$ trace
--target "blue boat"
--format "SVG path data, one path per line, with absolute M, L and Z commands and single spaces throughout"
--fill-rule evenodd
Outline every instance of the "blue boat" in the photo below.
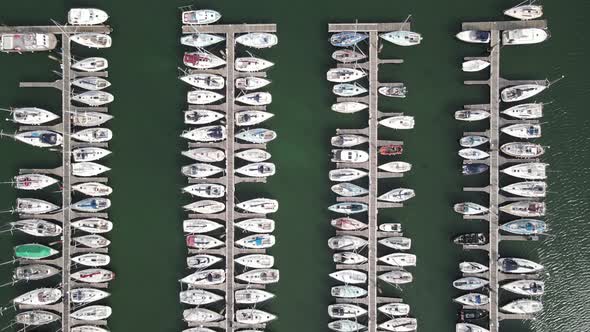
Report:
M 355 32 L 342 32 L 331 35 L 330 42 L 333 46 L 342 47 L 349 47 L 353 46 L 362 41 L 368 38 L 368 35 L 366 34 Z
M 535 235 L 545 233 L 548 229 L 546 224 L 544 221 L 533 219 L 517 219 L 519 220 L 514 220 L 501 225 L 500 229 L 507 232 L 520 235 Z
M 474 164 L 466 164 L 462 166 L 462 174 L 465 175 L 475 175 L 483 173 L 489 170 L 489 166 L 485 164 L 480 163 L 476 163 Z

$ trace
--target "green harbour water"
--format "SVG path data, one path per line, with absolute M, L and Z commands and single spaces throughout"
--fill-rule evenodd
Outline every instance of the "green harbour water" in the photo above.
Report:
M 358 128 L 366 126 L 366 114 L 344 115 L 329 111 L 335 99 L 324 74 L 333 64 L 326 25 L 331 22 L 400 22 L 412 13 L 412 28 L 425 36 L 421 45 L 410 49 L 385 45 L 380 58 L 404 58 L 405 64 L 380 66 L 380 82 L 404 81 L 410 91 L 407 99 L 380 103 L 382 111 L 399 111 L 416 117 L 416 129 L 404 133 L 380 130 L 381 139 L 404 139 L 404 160 L 413 163 L 412 173 L 398 180 L 380 181 L 380 188 L 406 187 L 415 189 L 417 196 L 402 209 L 380 210 L 380 221 L 402 222 L 406 236 L 411 237 L 418 264 L 412 271 L 415 282 L 400 289 L 381 287 L 381 295 L 401 296 L 409 304 L 422 332 L 453 331 L 459 308 L 451 299 L 461 294 L 450 285 L 459 276 L 457 263 L 468 258 L 486 262 L 483 253 L 465 253 L 450 242 L 457 233 L 487 229 L 483 222 L 464 221 L 452 211 L 452 203 L 467 200 L 485 203 L 486 195 L 462 192 L 463 186 L 485 186 L 486 176 L 465 178 L 460 175 L 461 160 L 456 153 L 462 132 L 484 129 L 481 125 L 462 125 L 453 119 L 453 113 L 465 104 L 488 103 L 489 93 L 486 87 L 465 87 L 465 79 L 487 79 L 484 73 L 467 75 L 459 69 L 463 56 L 483 56 L 487 46 L 463 44 L 454 38 L 463 21 L 503 20 L 502 10 L 517 3 L 505 0 L 397 1 L 287 1 L 255 0 L 246 1 L 210 0 L 194 3 L 195 8 L 212 8 L 224 14 L 221 23 L 278 23 L 279 44 L 273 49 L 254 53 L 277 63 L 269 72 L 273 102 L 268 109 L 276 115 L 264 125 L 278 132 L 278 138 L 268 145 L 278 171 L 266 184 L 240 185 L 237 190 L 239 201 L 263 195 L 280 200 L 280 210 L 275 215 L 277 243 L 270 251 L 282 276 L 279 284 L 269 287 L 278 297 L 261 307 L 280 316 L 266 330 L 275 332 L 328 331 L 331 280 L 327 275 L 335 270 L 326 241 L 334 234 L 327 207 L 335 201 L 327 175 L 331 168 L 329 139 L 337 128 Z M 185 267 L 186 249 L 182 232 L 183 205 L 190 201 L 179 192 L 185 182 L 179 168 L 191 162 L 179 155 L 187 144 L 179 136 L 184 127 L 182 120 L 187 88 L 177 78 L 183 50 L 178 41 L 180 34 L 179 7 L 192 3 L 166 0 L 142 1 L 127 0 L 65 1 L 4 0 L 0 5 L 0 25 L 51 25 L 50 18 L 64 23 L 68 7 L 93 6 L 107 10 L 113 29 L 113 48 L 97 52 L 75 47 L 74 55 L 99 55 L 109 58 L 109 77 L 116 100 L 109 108 L 114 118 L 108 125 L 116 134 L 109 145 L 114 153 L 103 163 L 113 169 L 107 174 L 114 191 L 109 215 L 116 228 L 109 234 L 111 266 L 118 278 L 110 284 L 111 297 L 105 302 L 115 310 L 108 323 L 111 331 L 174 332 L 185 328 L 178 299 L 179 279 L 190 272 Z M 552 234 L 542 242 L 502 243 L 501 254 L 533 259 L 546 266 L 545 310 L 532 322 L 502 322 L 502 332 L 533 331 L 590 331 L 590 261 L 589 214 L 590 116 L 586 105 L 590 93 L 587 25 L 590 2 L 582 0 L 563 2 L 548 0 L 543 3 L 552 38 L 540 45 L 502 48 L 501 76 L 511 79 L 565 78 L 535 100 L 552 103 L 546 106 L 541 143 L 550 147 L 543 160 L 551 164 L 547 218 Z M 20 81 L 52 81 L 60 65 L 41 53 L 32 55 L 0 54 L 0 107 L 35 106 L 58 111 L 61 100 L 58 90 L 17 88 Z M 0 182 L 10 181 L 20 168 L 58 167 L 62 157 L 58 153 L 29 147 L 5 137 L 0 140 Z M 0 186 L 0 210 L 10 210 L 18 194 L 59 202 L 59 193 L 18 193 L 8 184 Z M 0 233 L 0 261 L 11 261 L 14 245 L 36 241 L 21 234 Z M 0 305 L 9 306 L 10 299 L 36 287 L 32 283 L 0 288 Z M 10 281 L 13 265 L 0 266 L 0 283 Z M 9 324 L 15 313 L 11 308 L 0 319 L 0 329 Z M 17 127 L 9 122 L 0 124 L 4 133 L 13 133 Z M 6 212 L 0 216 L 3 226 L 17 217 Z

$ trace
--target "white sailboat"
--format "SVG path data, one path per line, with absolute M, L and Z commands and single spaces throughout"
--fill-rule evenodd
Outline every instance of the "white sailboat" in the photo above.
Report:
M 88 91 L 72 96 L 72 100 L 81 103 L 85 104 L 89 106 L 101 106 L 110 103 L 114 101 L 114 96 L 108 92 L 102 91 Z
M 95 176 L 101 174 L 110 170 L 110 168 L 93 162 L 77 162 L 72 164 L 72 174 L 76 176 L 85 177 L 90 177 Z
M 181 18 L 183 24 L 195 25 L 199 25 L 215 23 L 217 21 L 221 18 L 221 14 L 215 10 L 205 9 L 198 10 L 182 11 Z
M 94 267 L 100 267 L 108 265 L 110 262 L 110 256 L 105 254 L 95 253 L 87 253 L 81 255 L 75 256 L 71 258 L 74 263 L 80 264 L 85 266 Z
M 235 113 L 235 124 L 238 126 L 249 126 L 258 124 L 263 122 L 269 119 L 275 115 L 269 112 L 257 110 L 246 110 L 244 111 L 239 111 Z
M 99 126 L 105 123 L 114 117 L 111 115 L 99 112 L 77 112 L 72 114 L 71 118 L 73 126 L 88 127 L 92 127 Z
M 239 57 L 235 59 L 235 70 L 243 72 L 253 72 L 262 71 L 274 66 L 274 63 L 264 59 L 253 57 Z
M 95 48 L 97 49 L 108 48 L 112 46 L 112 39 L 109 35 L 100 33 L 80 33 L 74 35 L 70 37 L 70 40 L 88 48 Z
M 524 103 L 526 104 L 521 104 L 513 106 L 501 112 L 504 114 L 518 119 L 525 119 L 523 120 L 532 119 L 537 119 L 543 117 L 543 103 Z
M 93 143 L 107 142 L 111 140 L 113 136 L 113 132 L 107 128 L 95 127 L 97 128 L 90 128 L 77 131 L 71 134 L 71 138 L 80 141 L 84 142 Z
M 414 117 L 412 116 L 392 116 L 379 121 L 379 124 L 394 129 L 413 129 L 415 124 Z
M 240 289 L 235 291 L 234 300 L 235 298 L 236 303 L 241 304 L 254 304 L 263 302 L 272 299 L 275 295 L 271 293 L 264 290 L 258 289 L 250 289 Z
M 269 48 L 274 46 L 278 43 L 278 39 L 276 35 L 271 33 L 259 33 L 255 32 L 253 33 L 249 33 L 241 35 L 235 38 L 235 42 L 243 45 L 248 47 L 259 48 L 257 49 L 265 48 Z
M 413 189 L 403 188 L 398 188 L 391 190 L 383 194 L 378 197 L 378 200 L 390 202 L 394 202 L 396 203 L 403 202 L 414 197 L 415 197 L 415 193 Z
M 180 43 L 187 46 L 199 48 L 204 48 L 216 44 L 225 40 L 223 36 L 205 33 L 194 33 L 192 34 L 185 35 L 180 38 Z
M 412 167 L 412 164 L 406 162 L 398 161 L 393 161 L 395 162 L 391 162 L 384 164 L 378 166 L 379 169 L 387 172 L 398 173 L 402 173 L 410 171 Z
M 74 25 L 96 25 L 101 24 L 107 21 L 109 17 L 107 13 L 103 10 L 95 8 L 73 8 L 68 11 L 68 23 Z
M 71 81 L 72 85 L 86 90 L 96 91 L 104 89 L 110 87 L 111 83 L 105 79 L 100 77 L 90 76 L 85 77 L 80 77 Z
M 226 137 L 226 130 L 225 126 L 219 125 L 214 125 L 210 126 L 205 126 L 191 130 L 185 131 L 180 136 L 191 141 L 204 142 L 212 142 L 224 140 Z
M 197 161 L 208 163 L 223 161 L 225 158 L 225 152 L 222 150 L 214 148 L 196 148 L 185 151 L 182 151 L 182 155 Z
M 267 160 L 271 158 L 271 154 L 268 152 L 264 150 L 260 149 L 246 149 L 248 150 L 243 150 L 235 154 L 236 157 L 247 161 L 256 163 L 257 162 L 262 162 Z
M 248 254 L 250 255 L 241 256 L 236 258 L 235 261 L 237 263 L 247 267 L 256 269 L 265 268 L 271 268 L 274 264 L 274 257 L 270 255 L 262 254 Z
M 73 149 L 71 153 L 73 158 L 74 162 L 87 162 L 96 161 L 101 159 L 111 154 L 111 151 L 103 148 L 95 147 L 82 147 Z
M 52 147 L 61 145 L 63 141 L 63 136 L 60 134 L 52 131 L 44 130 L 36 130 L 34 131 L 27 131 L 18 133 L 14 135 L 15 139 L 24 143 L 28 144 L 32 146 L 44 148 L 47 147 Z
M 197 201 L 183 206 L 184 209 L 197 213 L 204 214 L 213 214 L 221 212 L 226 209 L 224 203 L 212 200 L 200 200 L 202 201 Z
M 16 123 L 26 125 L 39 125 L 53 121 L 59 119 L 59 117 L 53 113 L 43 109 L 35 107 L 22 107 L 20 108 L 15 108 L 11 110 L 13 121 Z
M 225 96 L 219 93 L 207 90 L 195 90 L 187 92 L 187 101 L 189 104 L 204 105 L 213 103 L 218 101 L 224 98 Z
M 247 77 L 242 77 L 236 78 L 235 83 L 235 88 L 237 89 L 249 91 L 252 90 L 256 90 L 261 88 L 271 83 L 271 81 L 265 78 L 257 77 L 253 76 L 249 76 Z
M 13 178 L 13 182 L 16 189 L 23 190 L 38 190 L 43 189 L 52 185 L 58 182 L 58 180 L 49 176 L 42 174 L 38 174 L 32 173 L 34 174 L 28 174 L 18 175 Z
M 182 192 L 190 194 L 194 196 L 206 198 L 222 198 L 225 194 L 225 188 L 223 185 L 212 183 L 196 183 L 182 188 Z
M 111 231 L 113 227 L 113 223 L 111 221 L 101 218 L 95 217 L 91 217 L 72 222 L 71 225 L 75 228 L 85 232 L 95 234 L 99 234 L 106 233 Z
M 223 89 L 225 85 L 225 81 L 224 77 L 219 75 L 199 73 L 189 74 L 180 77 L 180 80 L 198 89 L 215 90 Z
M 203 163 L 196 163 L 181 167 L 181 173 L 188 177 L 195 178 L 206 178 L 215 175 L 224 171 L 224 169 L 214 165 Z
M 238 97 L 235 100 L 240 103 L 253 106 L 262 106 L 271 104 L 272 100 L 272 95 L 267 92 L 253 92 L 251 93 L 245 94 Z
M 332 111 L 339 112 L 337 113 L 349 114 L 358 112 L 368 108 L 368 105 L 364 103 L 356 102 L 338 102 L 340 103 L 336 103 L 331 106 Z
M 483 60 L 479 59 L 475 59 L 477 60 L 469 60 L 462 63 L 462 70 L 465 72 L 477 72 L 482 70 L 490 66 L 490 62 L 488 61 Z
M 235 226 L 249 232 L 256 233 L 272 233 L 275 228 L 275 224 L 274 220 L 265 218 L 251 218 L 247 219 L 234 223 Z
M 218 229 L 223 228 L 222 224 L 206 219 L 187 219 L 183 221 L 183 231 L 186 233 L 195 234 L 199 234 L 208 233 Z
M 528 180 L 541 180 L 547 178 L 546 173 L 546 168 L 550 165 L 545 163 L 526 163 L 514 165 L 506 168 L 500 171 L 511 176 Z
M 184 112 L 184 123 L 186 124 L 197 125 L 208 124 L 216 121 L 220 119 L 224 118 L 224 114 L 217 112 L 209 110 L 204 109 L 202 110 L 189 110 Z
M 78 70 L 86 72 L 95 72 L 102 71 L 108 68 L 109 64 L 107 59 L 102 57 L 89 57 L 73 63 L 71 66 L 72 69 Z
M 277 200 L 270 199 L 266 198 L 255 198 L 236 204 L 236 208 L 237 207 L 248 212 L 261 214 L 274 213 L 278 210 L 279 204 Z

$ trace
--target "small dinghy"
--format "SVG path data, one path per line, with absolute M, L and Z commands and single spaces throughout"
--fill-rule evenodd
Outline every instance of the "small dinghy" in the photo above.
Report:
M 516 216 L 521 217 L 539 217 L 545 215 L 545 202 L 522 201 L 518 201 L 499 207 L 500 211 Z
M 331 106 L 331 110 L 340 113 L 349 114 L 358 112 L 368 108 L 368 105 L 364 103 L 356 102 L 339 102 L 341 103 L 336 103 Z
M 225 152 L 222 150 L 214 148 L 196 148 L 186 151 L 182 151 L 182 155 L 183 155 L 196 161 L 207 163 L 217 162 L 225 160 Z
M 110 256 L 104 254 L 94 253 L 88 253 L 72 257 L 72 261 L 75 263 L 90 267 L 100 267 L 108 265 L 110 262 Z
M 188 268 L 193 268 L 201 270 L 209 267 L 223 260 L 221 259 L 223 258 L 212 255 L 204 254 L 196 254 L 198 255 L 188 256 L 186 260 Z
M 255 72 L 262 71 L 274 66 L 274 63 L 264 59 L 253 57 L 239 57 L 235 59 L 235 70 L 242 72 Z
M 179 293 L 179 297 L 180 303 L 188 304 L 191 305 L 200 306 L 213 303 L 220 301 L 225 298 L 221 296 L 209 291 L 201 289 L 188 289 Z
M 59 117 L 53 113 L 43 109 L 35 107 L 25 107 L 21 108 L 16 108 L 11 110 L 12 116 L 12 120 L 16 123 L 26 125 L 39 125 L 43 124 L 59 119 Z
M 395 318 L 387 321 L 383 323 L 379 324 L 379 328 L 389 331 L 396 332 L 409 332 L 417 330 L 417 319 L 413 318 L 403 317 L 405 318 Z
M 549 85 L 529 84 L 524 84 L 522 85 L 513 86 L 505 88 L 501 92 L 501 98 L 503 102 L 515 102 L 524 100 L 532 97 L 540 93 L 546 89 Z
M 388 156 L 401 155 L 403 152 L 403 145 L 399 144 L 390 144 L 383 146 L 379 147 L 378 153 L 383 156 Z
M 25 220 L 20 220 L 10 223 L 11 227 L 24 233 L 32 236 L 41 237 L 51 237 L 58 236 L 62 234 L 62 227 L 53 223 L 40 219 L 23 219 Z
M 186 238 L 186 243 L 189 248 L 200 249 L 210 249 L 220 247 L 225 243 L 213 237 L 206 235 L 196 234 L 198 235 L 188 235 Z
M 340 49 L 342 50 L 337 50 L 332 53 L 332 58 L 337 61 L 344 63 L 348 63 L 355 62 L 366 59 L 367 57 L 366 55 L 356 51 L 348 49 Z
M 391 190 L 388 192 L 383 194 L 378 197 L 378 200 L 397 203 L 403 202 L 415 197 L 415 193 L 413 189 L 403 188 L 398 188 Z
M 397 250 L 409 250 L 411 247 L 412 242 L 410 238 L 398 236 L 392 236 L 394 237 L 389 237 L 381 239 L 377 242 L 387 247 Z
M 328 245 L 330 249 L 335 250 L 356 250 L 365 246 L 368 244 L 368 241 L 359 237 L 348 235 L 338 235 L 333 237 L 328 240 Z
M 76 237 L 75 236 L 72 240 L 76 243 L 93 249 L 100 248 L 108 247 L 110 245 L 111 241 L 100 235 L 92 234 L 88 235 L 87 235 Z
M 329 276 L 338 281 L 342 282 L 346 284 L 362 284 L 367 282 L 367 276 L 365 272 L 354 270 L 340 270 L 329 274 Z
M 32 264 L 20 266 L 16 268 L 13 274 L 13 280 L 32 281 L 45 279 L 55 275 L 60 272 L 58 269 L 52 266 L 41 264 Z
M 501 112 L 502 113 L 509 116 L 514 118 L 527 120 L 528 119 L 538 119 L 543 117 L 543 103 L 527 103 L 513 106 Z
M 331 138 L 331 144 L 336 147 L 344 148 L 356 146 L 364 143 L 368 142 L 368 137 L 359 135 L 345 134 L 344 135 L 340 135 L 334 136 Z
M 532 143 L 522 142 L 510 142 L 512 143 L 507 143 L 501 146 L 500 148 L 502 152 L 509 156 L 519 158 L 535 158 L 540 156 L 544 154 L 545 150 L 541 145 Z
M 469 202 L 462 202 L 464 203 L 459 203 L 455 204 L 453 208 L 455 212 L 465 215 L 475 215 L 488 213 L 489 209 L 486 207 L 475 203 Z
M 343 168 L 341 169 L 335 169 L 329 171 L 329 178 L 331 181 L 342 182 L 353 181 L 361 178 L 368 175 L 366 171 L 350 168 Z
M 521 20 L 529 20 L 536 19 L 542 17 L 543 13 L 543 7 L 540 5 L 531 5 L 533 4 L 528 5 L 522 4 L 524 5 L 519 5 L 508 9 L 504 11 L 505 15 Z
M 498 267 L 501 272 L 515 274 L 525 274 L 536 273 L 541 271 L 545 268 L 542 265 L 526 259 L 510 257 L 511 258 L 498 258 Z
M 21 324 L 25 326 L 41 326 L 52 323 L 60 319 L 60 316 L 51 312 L 42 310 L 33 310 L 29 311 L 21 312 L 15 315 L 15 324 Z
M 71 82 L 72 85 L 86 90 L 95 91 L 102 90 L 111 86 L 110 82 L 103 78 L 94 76 L 90 76 L 86 77 L 82 77 L 75 79 Z
M 484 144 L 488 142 L 489 138 L 485 136 L 480 136 L 471 135 L 463 137 L 459 140 L 460 145 L 463 147 L 469 148 L 473 148 Z
M 114 190 L 110 187 L 101 183 L 95 182 L 86 182 L 84 183 L 80 183 L 72 186 L 72 189 L 81 193 L 85 195 L 95 197 L 106 196 L 110 195 Z
M 235 298 L 236 303 L 241 304 L 255 304 L 263 302 L 271 299 L 275 297 L 275 295 L 271 293 L 264 290 L 258 289 L 240 289 L 235 291 L 234 300 Z
M 253 163 L 266 161 L 267 160 L 271 158 L 271 154 L 264 150 L 260 149 L 250 149 L 246 150 L 243 150 L 234 154 L 236 157 L 246 161 L 253 162 Z
M 225 271 L 224 269 L 212 269 L 210 270 L 204 270 L 195 272 L 181 279 L 180 282 L 194 286 L 218 285 L 224 283 L 226 278 Z
M 412 254 L 402 253 L 394 253 L 384 256 L 380 257 L 379 260 L 380 261 L 390 265 L 399 267 L 416 266 L 416 255 Z
M 219 321 L 223 319 L 222 315 L 214 311 L 208 309 L 202 308 L 195 308 L 187 309 L 183 311 L 183 317 L 184 321 L 194 323 L 207 323 Z
M 339 304 L 333 304 L 328 306 L 328 313 L 331 318 L 338 318 L 342 319 L 353 318 L 361 316 L 366 314 L 367 310 L 357 305 L 351 304 L 341 303 Z
M 385 304 L 378 307 L 378 310 L 384 314 L 390 317 L 393 316 L 405 316 L 409 314 L 410 312 L 410 307 L 408 304 L 402 303 L 387 303 L 389 304 Z
M 113 116 L 104 113 L 96 112 L 77 112 L 71 115 L 73 116 L 71 118 L 73 126 L 86 127 L 94 127 L 102 125 L 107 122 L 113 118 Z
M 500 287 L 503 289 L 511 292 L 517 294 L 527 296 L 540 296 L 544 294 L 545 285 L 543 281 L 535 280 L 517 280 L 508 283 Z
M 478 293 L 468 293 L 454 299 L 455 302 L 468 306 L 480 306 L 485 305 L 489 303 L 489 297 L 486 295 Z
M 102 283 L 111 281 L 115 278 L 115 274 L 109 270 L 98 268 L 90 268 L 92 269 L 87 269 L 71 274 L 71 278 L 78 281 L 88 283 Z
M 236 241 L 236 245 L 244 248 L 257 249 L 265 249 L 274 246 L 276 239 L 274 235 L 266 234 L 255 234 L 243 238 Z
M 360 287 L 351 285 L 341 285 L 339 286 L 333 286 L 331 289 L 331 295 L 338 298 L 354 298 L 363 297 L 367 294 L 366 290 Z
M 471 164 L 464 164 L 462 167 L 462 174 L 465 175 L 474 175 L 481 174 L 488 171 L 489 169 L 489 165 L 481 163 L 473 163 L 475 164 L 469 163 Z
M 404 173 L 410 171 L 412 167 L 412 164 L 405 162 L 399 161 L 395 161 L 393 162 L 389 162 L 378 166 L 379 169 L 387 172 L 396 173 Z
M 216 121 L 225 117 L 222 113 L 209 110 L 190 110 L 184 112 L 184 123 L 186 124 L 197 125 L 208 124 Z
M 271 81 L 265 78 L 257 77 L 253 76 L 250 76 L 246 77 L 242 77 L 236 78 L 235 83 L 235 87 L 236 89 L 248 91 L 255 90 L 259 89 L 271 83 Z
M 366 93 L 368 90 L 365 88 L 357 84 L 343 83 L 339 84 L 334 85 L 332 91 L 335 95 L 345 97 L 350 97 L 355 96 Z
M 105 11 L 95 8 L 73 8 L 68 11 L 68 23 L 74 25 L 96 25 L 101 24 L 107 21 L 109 17 Z
M 401 233 L 402 231 L 402 227 L 401 223 L 386 223 L 379 225 L 379 230 L 384 232 Z
M 180 38 L 180 42 L 182 45 L 199 48 L 204 48 L 221 42 L 226 39 L 222 36 L 212 34 L 202 33 L 194 33 L 192 34 L 185 35 Z
M 520 299 L 511 302 L 501 307 L 500 306 L 500 310 L 505 312 L 524 315 L 537 313 L 543 310 L 543 306 L 542 302 L 536 300 L 524 299 Z
M 80 148 L 72 149 L 72 157 L 75 162 L 87 162 L 96 161 L 101 159 L 111 154 L 111 151 L 103 148 L 95 147 L 84 147 Z
M 257 128 L 239 132 L 235 136 L 236 138 L 241 140 L 256 144 L 262 144 L 267 143 L 275 139 L 277 136 L 276 132 L 268 129 L 262 128 Z
M 276 316 L 267 312 L 261 310 L 255 309 L 240 309 L 235 311 L 235 318 L 238 323 L 245 324 L 264 324 L 274 320 L 277 318 Z
M 60 300 L 62 296 L 61 290 L 56 288 L 39 288 L 23 294 L 13 299 L 12 302 L 16 305 L 31 305 L 36 306 L 49 305 L 54 303 Z
M 545 197 L 546 193 L 547 185 L 545 182 L 539 181 L 527 181 L 523 182 L 519 182 L 508 185 L 501 188 L 504 191 L 513 195 L 524 197 L 532 197 L 534 198 Z
M 274 163 L 264 162 L 258 163 L 253 163 L 243 166 L 239 168 L 235 169 L 235 173 L 251 177 L 266 177 L 271 176 L 275 174 L 275 167 Z
M 477 289 L 484 287 L 489 284 L 489 281 L 487 280 L 475 277 L 464 277 L 453 281 L 453 287 L 454 287 L 460 290 L 464 290 L 469 291 Z
M 236 204 L 236 207 L 245 211 L 258 214 L 274 213 L 278 211 L 279 205 L 278 201 L 273 199 L 263 198 L 255 198 Z
M 99 49 L 108 48 L 112 46 L 112 39 L 109 35 L 100 33 L 79 33 L 81 34 L 76 34 L 70 37 L 70 40 L 88 48 L 94 48 Z
M 328 81 L 336 83 L 343 83 L 352 82 L 364 77 L 368 74 L 362 70 L 350 68 L 334 68 L 329 70 L 328 71 L 326 77 Z
M 362 150 L 350 149 L 332 149 L 332 157 L 331 161 L 334 162 L 358 163 L 363 163 L 368 161 L 369 157 L 368 153 Z
M 225 188 L 223 185 L 211 183 L 199 183 L 187 186 L 181 189 L 183 193 L 188 193 L 194 196 L 205 198 L 222 198 L 225 194 Z
M 223 228 L 223 225 L 208 219 L 187 219 L 183 221 L 183 229 L 184 233 L 199 234 L 211 232 L 220 228 Z
M 47 147 L 53 147 L 61 145 L 63 141 L 63 136 L 60 134 L 52 131 L 44 130 L 37 130 L 35 131 L 27 131 L 16 134 L 14 136 L 15 139 L 24 143 L 28 144 L 32 146 L 44 148 Z
M 490 62 L 484 60 L 478 59 L 474 60 L 472 60 L 466 61 L 462 63 L 462 71 L 467 72 L 477 72 L 482 70 L 490 66 Z
M 516 138 L 528 139 L 539 138 L 541 137 L 541 125 L 537 124 L 524 123 L 515 124 L 511 125 L 501 128 L 502 132 Z
M 336 320 L 338 321 L 333 321 L 328 324 L 329 329 L 330 329 L 337 332 L 349 332 L 362 331 L 367 327 L 355 321 L 349 320 Z
M 72 100 L 81 103 L 85 104 L 89 106 L 101 106 L 110 103 L 114 101 L 114 96 L 108 92 L 100 91 L 87 91 L 80 94 L 72 96 Z
M 400 86 L 382 86 L 378 88 L 378 92 L 382 95 L 388 97 L 405 98 L 407 93 L 407 89 L 403 84 Z
M 97 163 L 91 162 L 80 162 L 76 163 L 72 163 L 72 173 L 74 176 L 85 177 L 92 177 L 101 174 L 110 170 L 110 168 L 104 166 Z
M 235 124 L 238 126 L 250 126 L 258 124 L 263 122 L 269 119 L 275 115 L 269 112 L 262 111 L 256 110 L 250 111 L 239 111 L 235 113 Z
M 107 59 L 102 57 L 90 57 L 73 63 L 71 66 L 72 69 L 78 70 L 86 72 L 95 72 L 102 71 L 108 68 L 109 64 Z
M 414 117 L 412 116 L 392 116 L 394 117 L 389 117 L 379 121 L 379 124 L 392 129 L 413 129 L 415 124 Z
M 182 206 L 185 210 L 201 214 L 212 214 L 219 213 L 225 210 L 225 205 L 224 203 L 212 200 L 201 200 L 196 202 L 195 202 Z
M 328 209 L 333 212 L 344 214 L 353 214 L 360 213 L 364 212 L 368 210 L 368 205 L 364 203 L 350 202 L 342 202 L 344 203 L 339 203 L 329 206 Z
M 369 37 L 366 33 L 362 33 L 350 31 L 343 31 L 345 32 L 334 33 L 330 38 L 330 42 L 333 46 L 340 47 L 349 47 L 353 46 Z
M 185 131 L 180 136 L 191 141 L 202 142 L 215 142 L 220 141 L 226 139 L 226 130 L 225 126 L 217 125 L 207 126 Z
M 488 31 L 470 30 L 466 30 L 458 33 L 456 36 L 459 40 L 470 43 L 483 43 L 485 44 L 490 43 L 491 37 L 491 33 Z
M 333 254 L 333 259 L 334 263 L 341 264 L 352 265 L 356 265 L 365 263 L 368 259 L 365 257 L 357 253 L 353 252 L 338 252 Z
M 463 158 L 467 160 L 478 160 L 485 159 L 489 157 L 489 154 L 486 152 L 478 149 L 472 148 L 465 148 L 458 151 L 458 155 Z
M 183 62 L 187 67 L 197 69 L 210 69 L 222 66 L 226 64 L 226 61 L 217 56 L 207 52 L 188 52 L 183 55 Z
M 271 219 L 261 218 L 252 218 L 236 222 L 234 225 L 242 230 L 254 233 L 272 233 L 275 228 L 275 221 Z
M 519 29 L 507 30 L 502 31 L 502 45 L 520 45 L 535 44 L 540 43 L 546 40 L 549 36 L 546 30 L 537 28 L 523 28 Z
M 70 293 L 70 299 L 72 303 L 79 304 L 86 304 L 98 301 L 106 298 L 110 296 L 110 293 L 99 289 L 89 288 L 73 288 Z
M 457 323 L 455 326 L 455 332 L 488 332 L 490 331 L 486 329 L 475 324 L 469 323 Z
M 528 180 L 539 180 L 546 179 L 546 170 L 549 164 L 543 163 L 524 163 L 511 166 L 501 170 L 501 172 L 511 176 Z
M 268 284 L 275 283 L 279 281 L 279 270 L 275 269 L 254 269 L 256 270 L 251 270 L 236 276 L 236 279 L 247 283 L 260 284 Z
M 483 110 L 458 110 L 460 111 L 456 111 L 454 116 L 456 120 L 465 121 L 478 121 L 483 120 L 489 117 L 490 115 L 491 114 L 487 111 Z
M 466 273 L 475 274 L 482 273 L 488 270 L 488 266 L 475 262 L 461 262 L 459 265 L 459 269 L 462 273 Z
M 217 22 L 221 17 L 220 13 L 214 10 L 206 9 L 200 9 L 202 10 L 197 10 L 183 11 L 181 17 L 182 23 L 189 25 L 198 25 L 209 24 Z
M 108 220 L 96 217 L 87 218 L 75 221 L 71 223 L 72 227 L 83 231 L 89 233 L 95 234 L 102 233 L 106 233 L 111 231 L 113 227 L 113 223 Z
M 341 196 L 348 197 L 353 197 L 360 196 L 364 195 L 368 193 L 368 190 L 364 188 L 351 183 L 339 183 L 332 186 L 331 189 L 333 192 Z
M 188 177 L 201 179 L 213 176 L 224 171 L 224 169 L 214 165 L 203 163 L 195 163 L 190 165 L 184 166 L 181 169 L 182 174 Z
M 33 214 L 31 215 L 44 214 L 49 213 L 60 209 L 60 207 L 52 203 L 43 200 L 30 198 L 16 198 L 16 206 L 14 211 L 20 214 Z
M 274 264 L 274 257 L 270 255 L 262 254 L 252 254 L 243 256 L 235 258 L 235 262 L 246 267 L 257 269 L 264 268 L 271 268 Z
M 73 210 L 90 213 L 102 211 L 107 209 L 111 207 L 111 202 L 109 198 L 95 197 L 91 197 L 93 198 L 88 198 L 75 203 L 71 207 Z
M 388 272 L 387 272 L 378 276 L 379 279 L 391 284 L 404 284 L 411 283 L 413 280 L 413 276 L 411 273 L 400 268 L 399 268 Z
M 261 106 L 268 105 L 272 103 L 272 95 L 267 92 L 254 92 L 239 96 L 235 100 L 240 103 L 247 105 L 256 106 Z
M 58 180 L 46 175 L 40 174 L 25 174 L 21 175 L 13 177 L 13 182 L 16 189 L 23 190 L 38 190 L 46 188 L 58 182 Z
M 243 45 L 248 47 L 259 48 L 257 49 L 265 48 L 269 48 L 274 46 L 278 43 L 278 39 L 276 35 L 271 33 L 248 33 L 239 36 L 235 38 L 235 42 Z
M 420 33 L 404 30 L 398 30 L 394 31 L 385 33 L 379 35 L 379 37 L 398 46 L 413 46 L 417 45 L 421 43 L 422 37 Z
M 112 139 L 113 135 L 112 131 L 107 128 L 96 127 L 98 128 L 90 128 L 75 132 L 71 134 L 72 138 L 82 142 L 93 143 L 107 142 Z
M 189 104 L 202 105 L 210 104 L 218 101 L 224 98 L 225 96 L 219 93 L 207 90 L 195 90 L 187 92 L 187 101 Z
M 466 245 L 473 246 L 484 245 L 488 243 L 488 240 L 485 234 L 481 233 L 464 233 L 466 234 L 461 234 L 455 237 L 453 240 L 454 243 L 460 245 Z

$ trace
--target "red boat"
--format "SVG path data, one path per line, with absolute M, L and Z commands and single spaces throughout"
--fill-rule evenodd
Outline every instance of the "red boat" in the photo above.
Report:
M 401 155 L 403 152 L 403 146 L 401 145 L 387 145 L 379 148 L 379 154 L 382 155 L 386 156 L 397 155 Z
M 187 66 L 192 68 L 201 69 L 207 69 L 217 67 L 225 64 L 225 61 L 215 55 L 203 52 L 192 52 L 190 53 L 185 53 L 183 57 L 183 63 Z

